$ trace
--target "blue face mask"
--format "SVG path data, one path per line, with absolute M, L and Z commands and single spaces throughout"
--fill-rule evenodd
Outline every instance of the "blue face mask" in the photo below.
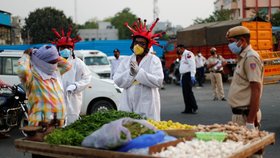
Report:
M 237 46 L 237 43 L 239 42 L 231 42 L 233 43 L 229 43 L 228 46 L 232 53 L 237 54 L 235 55 L 239 55 L 241 52 L 242 48 Z
M 66 48 L 67 49 L 64 49 L 60 51 L 60 55 L 65 58 L 68 58 L 71 54 L 71 50 L 70 50 Z

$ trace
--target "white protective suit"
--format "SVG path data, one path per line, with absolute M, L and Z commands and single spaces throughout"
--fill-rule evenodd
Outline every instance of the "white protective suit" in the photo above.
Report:
M 78 119 L 81 109 L 83 99 L 82 92 L 89 84 L 91 80 L 91 73 L 90 71 L 83 61 L 77 57 L 73 59 L 72 55 L 66 60 L 72 64 L 72 68 L 69 71 L 62 75 L 62 79 L 64 91 L 64 94 L 66 102 L 66 125 L 68 125 L 72 123 Z M 72 84 L 76 84 L 76 89 L 72 92 L 68 92 L 66 91 L 67 87 Z
M 127 58 L 123 59 L 117 70 L 117 71 L 113 77 L 114 81 L 119 87 L 124 88 L 122 95 L 121 102 L 119 110 L 125 111 L 134 112 L 149 118 L 159 121 L 160 119 L 160 100 L 159 89 L 162 85 L 164 76 L 160 59 L 156 56 L 149 53 L 140 61 L 139 69 L 138 73 L 134 76 L 130 75 L 130 61 L 136 61 L 136 57 L 134 54 Z

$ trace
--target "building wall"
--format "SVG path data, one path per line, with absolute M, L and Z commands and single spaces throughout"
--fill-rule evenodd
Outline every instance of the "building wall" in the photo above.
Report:
M 280 11 L 280 0 L 216 0 L 215 5 L 215 9 L 220 10 L 221 8 L 226 9 L 231 9 L 232 11 L 232 15 L 233 19 L 247 18 L 254 17 L 256 14 L 257 10 L 260 12 L 266 13 L 268 18 L 270 18 L 269 16 L 279 11 Z M 243 12 L 245 12 L 245 16 L 244 14 Z M 245 7 L 244 5 L 245 3 Z
M 7 12 L 0 10 L 0 45 L 9 44 L 11 44 L 12 40 L 11 42 L 11 28 L 12 30 L 11 23 L 11 14 Z
M 23 24 L 23 19 L 18 16 L 14 16 L 13 18 L 12 16 L 12 44 L 23 44 L 22 36 L 21 35 L 21 31 Z
M 82 41 L 86 41 L 103 40 L 118 40 L 118 30 L 113 27 L 110 22 L 98 22 L 98 29 L 79 29 L 78 32 L 79 35 L 82 39 Z
M 86 41 L 103 40 L 118 40 L 118 30 L 116 29 L 82 29 L 78 30 L 79 37 L 80 36 L 82 39 L 82 41 Z

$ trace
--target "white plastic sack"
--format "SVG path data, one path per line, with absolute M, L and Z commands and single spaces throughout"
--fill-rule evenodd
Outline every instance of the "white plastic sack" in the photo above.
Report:
M 123 125 L 129 122 L 137 122 L 145 126 L 150 129 L 154 130 L 155 131 L 156 130 L 154 126 L 149 123 L 145 120 L 138 120 L 130 118 L 121 118 L 123 119 L 116 120 L 102 126 L 102 127 L 85 138 L 82 143 L 82 146 L 87 147 L 99 148 L 106 149 L 110 149 L 118 147 L 130 141 L 131 141 L 131 135 L 129 130 L 125 127 Z M 126 137 L 126 139 L 121 139 L 121 133 L 123 133 Z

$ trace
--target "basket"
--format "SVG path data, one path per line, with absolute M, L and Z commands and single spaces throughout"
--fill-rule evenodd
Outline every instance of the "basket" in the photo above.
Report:
M 227 136 L 227 133 L 223 132 L 195 132 L 196 137 L 197 139 L 205 141 L 216 140 L 221 142 L 224 141 Z

